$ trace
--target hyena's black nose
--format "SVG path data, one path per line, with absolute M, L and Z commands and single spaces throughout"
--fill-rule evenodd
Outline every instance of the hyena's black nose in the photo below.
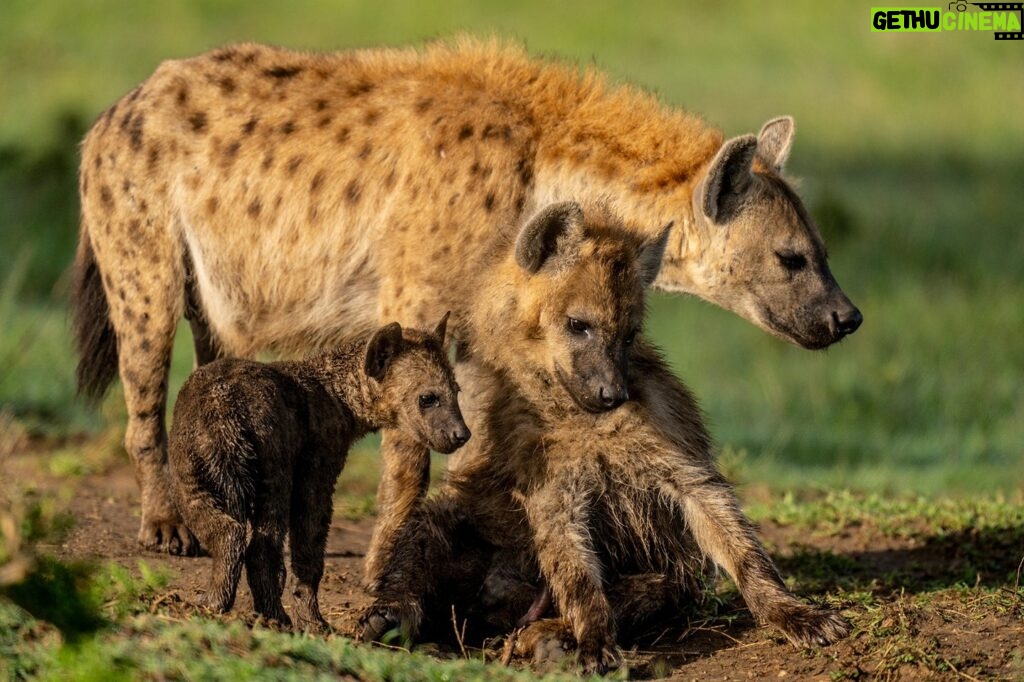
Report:
M 467 426 L 463 424 L 454 431 L 451 435 L 451 441 L 458 446 L 464 445 L 471 438 L 471 433 Z
M 839 335 L 844 336 L 854 333 L 861 325 L 863 321 L 863 317 L 859 309 L 854 306 L 850 305 L 848 309 L 840 311 L 835 311 L 832 313 L 833 321 L 836 331 Z
M 629 399 L 627 388 L 617 383 L 611 386 L 606 386 L 602 385 L 599 389 L 599 397 L 603 405 L 609 409 L 616 407 Z

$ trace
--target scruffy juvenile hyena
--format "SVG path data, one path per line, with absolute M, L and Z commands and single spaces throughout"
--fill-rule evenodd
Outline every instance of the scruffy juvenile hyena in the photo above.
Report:
M 835 612 L 803 603 L 788 591 L 738 503 L 731 487 L 716 469 L 707 432 L 693 397 L 671 374 L 661 357 L 637 337 L 643 321 L 644 289 L 655 277 L 663 244 L 645 247 L 608 214 L 567 203 L 543 210 L 525 227 L 508 257 L 475 283 L 479 289 L 468 324 L 475 362 L 492 367 L 484 382 L 473 383 L 474 398 L 485 417 L 478 422 L 484 446 L 455 458 L 440 494 L 426 500 L 402 531 L 376 588 L 376 602 L 366 614 L 364 636 L 371 639 L 396 626 L 414 637 L 423 618 L 451 618 L 451 605 L 474 608 L 497 557 L 512 558 L 520 575 L 541 575 L 564 621 L 555 624 L 554 633 L 568 632 L 586 668 L 604 671 L 618 662 L 616 631 L 698 598 L 704 566 L 709 559 L 732 577 L 757 620 L 775 626 L 797 645 L 826 644 L 845 636 L 849 627 Z M 598 411 L 587 397 L 601 392 L 579 386 L 571 369 L 604 362 L 619 405 L 614 410 Z M 540 622 L 522 640 L 535 642 L 537 631 L 551 632 L 551 622 Z M 542 615 L 543 605 L 528 616 Z
M 300 361 L 268 364 L 236 359 L 222 359 L 195 370 L 179 394 L 169 439 L 170 478 L 175 501 L 186 523 L 213 556 L 213 567 L 204 603 L 219 612 L 231 609 L 244 561 L 256 611 L 265 617 L 290 624 L 281 602 L 284 581 L 283 542 L 289 536 L 296 625 L 302 628 L 327 629 L 319 610 L 317 594 L 324 567 L 324 550 L 333 510 L 332 493 L 352 442 L 383 427 L 399 429 L 423 445 L 448 454 L 470 439 L 457 402 L 457 386 L 444 349 L 445 317 L 431 335 L 390 323 L 372 335 Z
M 324 346 L 392 319 L 419 327 L 452 309 L 453 336 L 461 338 L 475 274 L 494 266 L 495 248 L 537 208 L 555 200 L 603 198 L 646 238 L 675 221 L 656 287 L 699 295 L 803 347 L 822 348 L 856 329 L 861 317 L 832 277 L 818 230 L 780 173 L 794 138 L 792 118 L 770 120 L 758 134 L 727 139 L 694 116 L 668 108 L 633 87 L 613 88 L 594 70 L 530 59 L 521 49 L 464 39 L 416 50 L 370 50 L 313 55 L 246 43 L 163 64 L 147 80 L 100 115 L 83 143 L 80 176 L 82 220 L 73 291 L 79 387 L 98 397 L 119 371 L 129 412 L 125 445 L 136 466 L 142 492 L 141 545 L 173 552 L 190 552 L 190 538 L 165 495 L 166 434 L 164 420 L 167 374 L 175 329 L 183 313 L 192 325 L 199 365 L 219 355 L 251 356 L 262 350 L 301 351 Z M 385 430 L 380 507 L 386 511 L 368 560 L 372 577 L 389 538 L 421 493 L 428 452 Z

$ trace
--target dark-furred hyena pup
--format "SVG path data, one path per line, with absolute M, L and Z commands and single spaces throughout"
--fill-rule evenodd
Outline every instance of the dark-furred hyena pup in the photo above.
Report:
M 373 335 L 301 361 L 269 364 L 226 358 L 198 368 L 186 382 L 178 396 L 169 442 L 171 481 L 175 501 L 187 525 L 213 556 L 213 569 L 203 604 L 219 612 L 231 609 L 244 560 L 256 612 L 290 626 L 281 601 L 284 585 L 283 545 L 286 533 L 290 535 L 292 583 L 297 628 L 324 630 L 328 627 L 319 611 L 317 594 L 324 567 L 325 545 L 333 508 L 332 495 L 352 442 L 379 428 L 397 428 L 430 449 L 450 454 L 471 437 L 457 403 L 457 385 L 443 346 L 447 314 L 432 334 L 403 328 L 395 322 L 378 329 Z

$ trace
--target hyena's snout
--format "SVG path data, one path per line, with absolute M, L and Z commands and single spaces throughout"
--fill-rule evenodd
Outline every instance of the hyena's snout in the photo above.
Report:
M 455 409 L 449 414 L 445 424 L 439 429 L 441 437 L 434 444 L 432 449 L 443 454 L 450 454 L 468 442 L 471 436 L 471 432 L 464 420 L 459 410 Z
M 844 295 L 840 295 L 830 311 L 828 323 L 830 330 L 836 341 L 855 332 L 861 325 L 863 321 L 863 316 L 859 309 Z

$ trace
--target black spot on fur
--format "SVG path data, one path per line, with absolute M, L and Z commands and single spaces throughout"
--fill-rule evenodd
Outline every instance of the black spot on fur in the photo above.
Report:
M 217 84 L 222 93 L 226 95 L 230 95 L 234 93 L 237 87 L 235 81 L 230 77 L 222 77 L 216 81 Z
M 314 103 L 314 110 L 319 112 L 320 111 L 324 111 L 328 105 L 328 101 L 324 99 L 317 99 Z
M 379 120 L 380 114 L 379 110 L 372 109 L 367 111 L 364 117 L 364 123 L 369 126 L 373 125 Z
M 149 150 L 147 163 L 150 171 L 154 170 L 158 163 L 160 158 L 160 150 L 156 145 L 152 145 Z
M 273 163 L 274 159 L 274 155 L 272 151 L 266 153 L 262 161 L 261 165 L 261 169 L 265 171 L 269 169 Z
M 176 96 L 176 101 L 179 106 L 184 106 L 188 101 L 189 97 L 189 93 L 187 87 L 182 87 L 177 90 Z
M 484 201 L 484 205 L 485 209 L 489 212 L 493 211 L 495 200 L 495 196 L 493 192 L 487 194 Z
M 280 80 L 287 80 L 292 78 L 302 72 L 302 67 L 294 66 L 289 67 L 281 66 L 275 66 L 263 70 L 263 75 L 269 77 Z
M 129 138 L 130 146 L 133 152 L 138 152 L 142 150 L 143 144 L 143 123 L 144 121 L 143 114 L 139 113 L 134 119 L 129 129 Z
M 335 138 L 339 144 L 344 144 L 349 140 L 350 136 L 350 130 L 347 126 L 339 130 Z
M 351 203 L 357 203 L 359 200 L 361 191 L 357 182 L 353 179 L 348 185 L 346 189 L 346 199 Z
M 417 101 L 414 108 L 417 113 L 421 114 L 425 113 L 432 107 L 433 103 L 433 99 L 429 98 L 424 98 Z
M 317 127 L 321 129 L 329 126 L 333 120 L 332 116 L 322 116 L 317 122 Z
M 254 117 L 248 120 L 242 127 L 242 131 L 243 135 L 251 135 L 254 131 L 258 123 L 258 119 Z
M 234 141 L 224 148 L 224 153 L 225 161 L 230 163 L 234 161 L 240 148 L 240 141 Z
M 100 189 L 100 197 L 101 201 L 106 208 L 111 208 L 113 205 L 113 196 L 109 186 L 103 185 Z
M 142 91 L 142 87 L 139 86 L 132 90 L 128 99 L 128 104 L 134 103 L 139 97 Z
M 221 62 L 232 61 L 237 55 L 237 51 L 232 48 L 225 48 L 212 54 L 212 59 L 217 62 Z
M 260 215 L 262 209 L 262 205 L 261 200 L 257 198 L 253 199 L 247 207 L 247 212 L 251 217 L 256 218 Z
M 366 81 L 359 81 L 350 85 L 349 85 L 346 92 L 349 97 L 356 97 L 367 94 L 373 91 L 375 87 L 373 84 Z
M 461 128 L 458 134 L 458 140 L 463 141 L 472 136 L 474 132 L 474 128 L 471 124 L 465 123 Z
M 116 103 L 104 111 L 103 120 L 104 130 L 108 129 L 115 114 L 117 107 Z
M 187 119 L 193 132 L 198 133 L 204 133 L 207 127 L 207 115 L 203 112 L 195 112 Z
M 289 135 L 295 132 L 296 128 L 294 121 L 290 120 L 283 123 L 280 127 L 280 132 L 285 135 Z
M 358 155 L 359 159 L 365 159 L 369 157 L 373 149 L 372 145 L 368 142 L 365 142 Z
M 319 170 L 311 181 L 310 190 L 312 193 L 316 193 L 322 186 L 325 180 L 325 174 L 323 170 Z
M 300 156 L 295 156 L 290 159 L 286 167 L 287 171 L 290 175 L 295 173 L 302 163 L 304 157 Z

